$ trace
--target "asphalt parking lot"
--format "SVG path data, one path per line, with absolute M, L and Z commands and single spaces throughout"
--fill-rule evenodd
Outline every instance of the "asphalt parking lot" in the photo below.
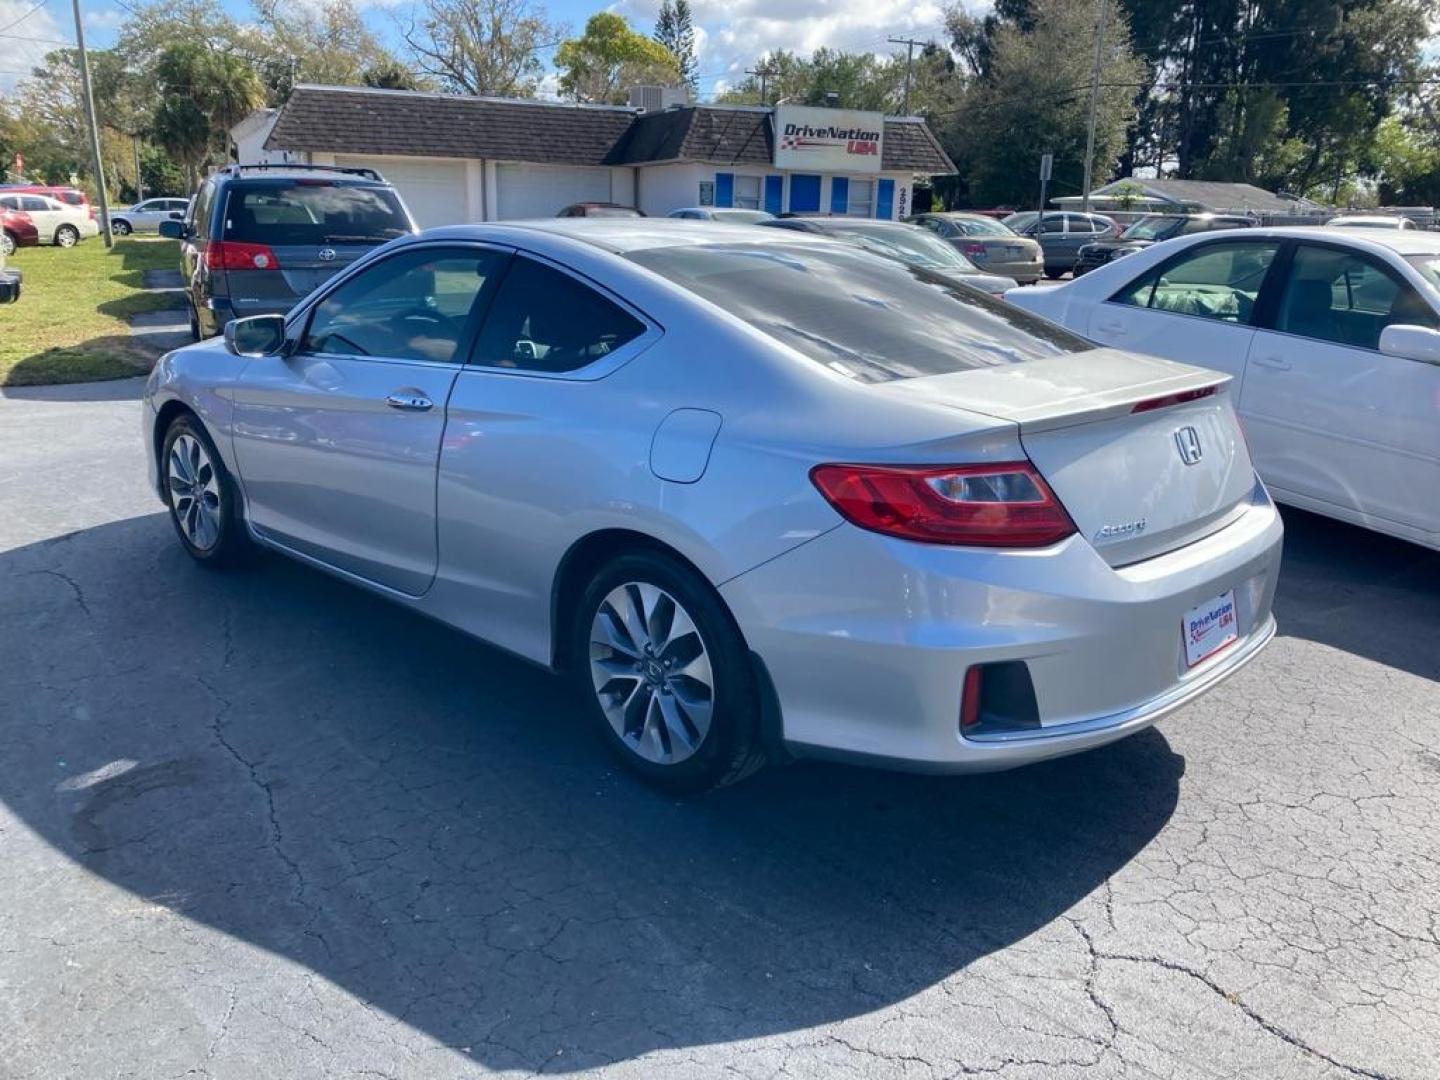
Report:
M 595 1071 L 609 1077 L 1100 1077 L 1435 1078 L 1440 1067 L 1440 556 L 1303 514 L 1292 514 L 1277 610 L 1281 635 L 1260 661 L 1159 728 L 1100 751 L 1010 774 L 941 780 L 803 763 L 692 802 L 663 798 L 613 771 L 551 677 L 368 595 L 276 557 L 221 575 L 191 565 L 143 482 L 135 382 L 7 392 L 0 410 L 0 1078 L 322 1077 L 449 1078 Z

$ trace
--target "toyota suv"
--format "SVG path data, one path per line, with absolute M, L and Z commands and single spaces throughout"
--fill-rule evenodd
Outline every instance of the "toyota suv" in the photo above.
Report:
M 219 334 L 230 319 L 263 314 L 283 314 L 324 281 L 374 247 L 418 229 L 396 190 L 372 169 L 285 164 L 273 166 L 229 165 L 206 178 L 182 221 L 160 221 L 160 235 L 180 240 L 182 277 L 186 290 L 191 332 L 197 340 Z

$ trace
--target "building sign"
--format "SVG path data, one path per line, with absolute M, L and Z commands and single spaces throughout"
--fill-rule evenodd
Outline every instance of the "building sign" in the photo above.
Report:
M 780 105 L 774 111 L 775 137 L 774 164 L 778 168 L 809 172 L 865 173 L 881 171 L 883 118 L 881 113 L 785 105 Z

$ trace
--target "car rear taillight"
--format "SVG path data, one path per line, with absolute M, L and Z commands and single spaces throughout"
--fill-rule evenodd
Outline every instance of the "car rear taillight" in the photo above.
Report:
M 1131 413 L 1141 413 L 1199 400 L 1212 396 L 1217 392 L 1218 386 L 1213 385 L 1193 390 L 1184 391 L 1149 399 L 1137 403 L 1131 408 Z
M 965 244 L 962 249 L 962 253 L 968 257 L 984 257 L 986 253 L 986 249 L 983 243 L 970 242 Z
M 982 665 L 973 665 L 966 670 L 963 682 L 962 702 L 960 726 L 963 734 L 972 731 L 980 724 L 982 690 L 984 669 Z
M 206 252 L 206 266 L 212 270 L 280 270 L 280 265 L 273 251 L 268 245 L 228 241 L 215 241 L 210 244 Z
M 1043 547 L 1065 538 L 1077 531 L 1068 514 L 1030 461 L 996 464 L 952 466 L 897 466 L 830 464 L 815 467 L 810 474 L 813 483 L 836 510 L 851 523 L 871 531 L 924 543 L 992 547 Z

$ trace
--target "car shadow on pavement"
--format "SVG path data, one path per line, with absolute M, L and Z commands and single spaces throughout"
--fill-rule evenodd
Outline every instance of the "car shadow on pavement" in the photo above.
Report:
M 138 402 L 144 387 L 144 375 L 138 371 L 134 376 L 80 383 L 31 385 L 22 384 L 0 384 L 0 399 L 66 402 L 105 402 L 133 400 Z M 24 365 L 23 361 L 15 370 L 19 370 Z
M 1285 554 L 1275 608 L 1280 634 L 1317 642 L 1440 682 L 1440 651 L 1435 642 L 1436 612 L 1440 610 L 1440 553 L 1397 539 L 1300 510 L 1284 507 Z
M 684 800 L 659 795 L 614 769 L 558 679 L 369 594 L 274 556 L 222 574 L 191 564 L 162 516 L 150 514 L 0 554 L 0 799 L 60 852 L 130 893 L 293 961 L 488 1067 L 572 1071 L 655 1051 L 794 1031 L 892 1006 L 1052 923 L 1105 883 L 1156 836 L 1175 810 L 1184 763 L 1157 730 L 1084 755 L 1004 774 L 937 779 L 810 763 L 772 770 L 719 794 Z

